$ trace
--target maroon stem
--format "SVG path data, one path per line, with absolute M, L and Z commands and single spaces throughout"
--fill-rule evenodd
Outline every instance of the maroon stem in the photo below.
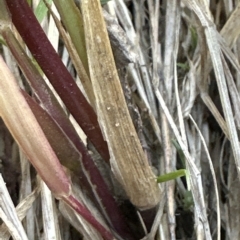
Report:
M 70 197 L 63 197 L 62 200 L 68 204 L 70 206 L 92 225 L 94 228 L 98 230 L 105 240 L 113 240 L 114 238 L 113 234 L 109 231 L 101 224 L 98 222 L 88 209 L 81 204 L 73 195 L 68 196 Z
M 77 168 L 75 172 L 81 180 L 80 184 L 85 186 L 89 194 L 91 191 L 94 195 L 93 201 L 97 204 L 105 217 L 106 217 L 106 220 L 110 220 L 110 224 L 113 229 L 121 236 L 128 240 L 133 240 L 134 238 L 130 232 L 129 228 L 124 217 L 117 204 L 115 199 L 110 193 L 108 188 L 102 176 L 93 161 L 86 148 L 79 138 L 74 140 L 74 144 L 79 151 L 82 155 L 82 163 L 84 167 L 85 171 Z M 23 91 L 22 92 L 37 119 L 41 119 L 39 123 L 54 150 L 59 153 L 58 156 L 60 158 L 61 151 L 68 146 L 69 142 L 66 142 L 64 134 L 60 131 L 58 126 L 51 118 L 38 104 L 33 101 L 33 99 Z M 67 165 L 72 164 L 74 167 L 78 165 L 77 159 L 75 159 L 76 163 L 68 158 Z M 63 144 L 62 149 L 58 149 L 61 144 Z M 104 215 L 104 212 L 106 212 L 107 216 Z M 70 150 L 74 152 L 74 149 Z M 63 155 L 62 158 L 66 158 Z M 93 196 L 91 193 L 91 197 Z
M 97 119 L 96 114 L 83 95 L 72 77 L 62 62 L 60 58 L 52 46 L 41 27 L 34 15 L 31 9 L 25 0 L 5 0 L 12 15 L 12 21 L 36 60 L 42 69 L 70 112 L 76 120 L 102 157 L 107 161 L 109 160 L 109 154 L 107 145 L 103 138 Z
M 34 92 L 38 97 L 49 114 L 58 124 L 54 123 L 48 125 L 53 122 L 46 112 L 37 104 L 24 92 L 22 92 L 36 117 L 41 120 L 39 123 L 44 131 L 51 145 L 56 152 L 61 152 L 54 146 L 54 143 L 58 145 L 64 143 L 64 148 L 68 147 L 66 143 L 63 142 L 64 138 L 60 136 L 59 141 L 56 141 L 56 138 L 59 134 L 57 129 L 55 133 L 52 131 L 60 126 L 61 128 L 73 143 L 82 155 L 82 161 L 85 171 L 88 175 L 87 179 L 83 174 L 79 174 L 80 169 L 75 169 L 75 173 L 83 176 L 80 182 L 87 188 L 89 195 L 92 191 L 95 195 L 95 199 L 93 199 L 99 206 L 102 211 L 103 207 L 108 216 L 107 219 L 110 219 L 111 225 L 116 231 L 120 235 L 126 239 L 133 239 L 132 235 L 129 230 L 125 220 L 115 200 L 111 194 L 104 180 L 89 154 L 87 149 L 78 136 L 71 123 L 62 110 L 60 106 L 31 61 L 30 61 L 10 30 L 11 29 L 7 29 L 1 33 L 18 63 L 22 71 L 28 80 L 34 91 Z M 71 164 L 75 166 L 77 163 L 72 162 Z M 92 185 L 96 186 L 93 189 Z M 89 183 L 85 180 L 88 179 Z M 47 120 L 48 124 L 45 123 Z M 68 160 L 70 165 L 69 158 Z

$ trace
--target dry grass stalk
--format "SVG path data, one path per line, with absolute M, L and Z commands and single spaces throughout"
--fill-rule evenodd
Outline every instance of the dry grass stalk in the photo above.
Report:
M 111 42 L 116 39 L 111 27 L 119 21 L 129 39 L 124 43 L 115 42 L 112 47 L 126 50 L 132 56 L 121 66 L 128 69 L 127 81 L 132 88 L 131 96 L 143 117 L 144 109 L 148 109 L 147 120 L 136 131 L 143 130 L 147 137 L 145 142 L 140 138 L 145 153 L 154 152 L 151 143 L 150 129 L 154 129 L 154 146 L 161 152 L 153 157 L 158 174 L 172 171 L 179 167 L 180 162 L 171 140 L 176 138 L 185 157 L 187 170 L 189 174 L 187 183 L 182 179 L 162 185 L 164 201 L 160 202 L 157 216 L 148 235 L 143 239 L 167 239 L 190 238 L 185 227 L 195 226 L 191 236 L 195 239 L 240 239 L 239 220 L 240 212 L 239 195 L 239 143 L 237 135 L 240 121 L 239 112 L 239 91 L 240 87 L 239 62 L 239 32 L 237 27 L 239 11 L 239 4 L 234 7 L 233 1 L 210 1 L 211 5 L 204 1 L 184 0 L 180 8 L 180 2 L 164 1 L 142 0 L 125 1 L 121 0 L 112 0 L 108 5 L 114 19 L 114 24 L 108 13 L 104 13 Z M 132 131 L 132 120 L 128 117 L 120 115 L 127 112 L 117 74 L 112 58 L 111 51 L 106 35 L 99 5 L 94 0 L 82 1 L 85 21 L 87 28 L 86 35 L 91 74 L 99 120 L 111 150 L 111 162 L 114 172 L 126 190 L 133 203 L 140 208 L 151 207 L 157 203 L 159 194 L 155 181 L 149 180 L 153 176 L 134 132 L 131 148 L 128 139 Z M 76 229 L 90 239 L 103 239 L 97 232 L 61 202 L 60 209 Z M 193 197 L 190 207 L 185 208 L 185 197 L 190 187 Z M 68 224 L 59 221 L 58 225 L 62 236 L 66 236 L 62 231 L 70 232 Z M 0 232 L 5 240 L 9 235 L 5 227 L 1 225 Z M 79 193 L 93 213 L 97 210 L 85 199 L 83 193 Z M 141 186 L 143 178 L 148 178 L 144 196 L 140 190 L 145 189 Z M 36 199 L 37 193 L 33 191 L 30 206 Z M 115 60 L 118 65 L 117 50 L 113 49 Z M 192 223 L 187 221 L 186 213 L 191 214 Z M 193 48 L 194 33 L 198 41 Z M 23 212 L 20 219 L 24 217 L 29 204 Z M 125 142 L 119 141 L 119 136 L 123 136 Z M 217 121 L 212 124 L 210 118 L 214 118 Z M 85 6 L 94 6 L 96 11 Z M 120 82 L 125 83 L 120 73 Z M 219 87 L 214 85 L 215 77 Z M 115 118 L 111 112 L 115 108 Z M 215 75 L 211 73 L 212 65 Z M 233 52 L 228 48 L 233 46 Z M 134 63 L 128 65 L 128 60 Z M 144 161 L 142 165 L 137 160 Z M 143 171 L 142 166 L 148 166 Z M 13 236 L 19 237 L 13 231 Z M 140 172 L 142 177 L 136 176 Z M 131 165 L 131 160 L 136 165 Z M 118 96 L 118 101 L 114 100 Z
M 5 183 L 1 175 L 0 176 L 0 184 L 1 194 L 0 205 L 1 203 L 0 210 L 0 216 L 3 220 L 12 236 L 17 240 L 26 240 L 28 239 L 24 229 L 17 215 L 16 210 L 10 196 L 5 184 Z
M 81 5 L 82 9 L 85 29 L 86 45 L 88 54 L 89 68 L 95 96 L 97 113 L 100 125 L 103 132 L 109 148 L 111 159 L 111 166 L 115 176 L 123 186 L 128 196 L 133 204 L 142 210 L 153 208 L 158 204 L 160 197 L 160 191 L 155 181 L 153 173 L 143 152 L 127 108 L 115 65 L 105 25 L 101 11 L 101 6 L 99 1 L 82 1 Z

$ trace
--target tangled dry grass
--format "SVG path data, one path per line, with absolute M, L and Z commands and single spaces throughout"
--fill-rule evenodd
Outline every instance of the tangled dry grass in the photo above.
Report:
M 123 208 L 138 236 L 146 235 L 143 239 L 226 239 L 240 239 L 240 190 L 239 186 L 240 168 L 240 147 L 238 138 L 240 125 L 240 101 L 239 28 L 240 6 L 238 1 L 217 0 L 203 1 L 186 0 L 180 1 L 160 0 L 111 0 L 104 7 L 104 16 L 121 84 L 130 115 L 144 151 L 153 171 L 157 176 L 176 171 L 178 169 L 186 169 L 187 176 L 160 184 L 161 198 L 154 221 L 149 232 L 135 218 L 130 219 L 128 211 L 135 211 L 132 206 Z M 1 174 L 0 215 L 2 222 L 0 229 L 0 239 L 9 239 L 10 235 L 15 239 L 89 239 L 89 229 L 80 228 L 78 224 L 82 220 L 72 218 L 68 208 L 54 199 L 44 184 L 39 182 L 34 171 L 1 120 L 0 131 L 0 144 Z M 58 51 L 63 61 L 73 76 L 77 79 L 77 75 L 67 50 L 50 15 L 46 15 L 42 25 L 52 44 L 58 47 Z M 119 203 L 128 202 L 128 198 L 121 190 L 117 182 L 112 183 L 108 167 L 102 165 L 97 154 L 93 153 L 96 163 L 101 169 L 106 181 L 114 193 Z M 8 48 L 2 44 L 2 55 L 21 86 L 28 89 L 20 71 Z M 15 208 L 12 202 L 17 206 L 16 211 L 22 223 L 16 219 L 14 213 L 12 223 L 8 217 Z M 14 230 L 23 224 L 28 237 Z M 97 234 L 91 235 L 91 239 L 103 239 Z M 68 221 L 63 216 L 59 211 L 63 212 Z M 88 147 L 94 152 L 89 143 Z

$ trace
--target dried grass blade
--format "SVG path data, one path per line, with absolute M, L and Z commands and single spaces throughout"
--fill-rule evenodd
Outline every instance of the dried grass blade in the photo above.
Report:
M 40 180 L 41 192 L 41 193 L 42 212 L 44 231 L 44 238 L 47 239 L 56 239 L 61 240 L 60 231 L 58 227 L 58 220 L 56 208 L 55 203 L 55 201 L 50 190 L 42 180 Z
M 180 2 L 178 1 L 167 1 L 166 18 L 166 23 L 165 42 L 164 63 L 164 79 L 166 87 L 168 99 L 169 103 L 170 103 L 172 99 L 173 83 L 172 79 L 174 78 L 173 72 L 174 68 L 174 58 L 176 54 L 178 48 L 177 43 L 178 45 L 177 38 L 179 33 L 179 29 L 180 7 Z
M 226 77 L 227 83 L 229 90 L 229 92 L 231 99 L 234 111 L 235 121 L 237 128 L 240 129 L 240 114 L 239 110 L 240 102 L 240 98 L 238 90 L 233 78 L 233 77 L 229 68 L 227 64 L 225 59 L 223 58 L 222 58 L 224 69 Z
M 134 48 L 133 49 L 134 53 L 137 54 L 136 62 L 140 66 L 145 66 L 149 64 L 146 59 L 143 51 L 138 40 L 139 35 L 137 35 L 133 26 L 132 20 L 126 5 L 123 0 L 115 0 L 115 10 L 119 20 L 125 31 L 129 41 Z M 142 100 L 143 100 L 150 113 L 153 117 L 157 118 L 158 113 L 153 91 L 150 78 L 149 73 L 145 67 L 140 68 L 138 73 L 136 67 L 131 64 L 130 63 L 129 68 L 130 72 L 137 87 Z M 133 1 L 134 7 L 140 10 L 139 6 L 139 1 Z M 139 77 L 139 71 L 140 73 L 142 77 Z
M 239 19 L 240 17 L 240 2 L 239 2 L 234 10 L 228 20 L 225 24 L 220 33 L 227 43 L 229 47 L 232 47 L 237 39 L 240 33 Z
M 5 183 L 0 173 L 0 192 L 1 190 L 0 199 L 0 216 L 1 218 L 5 223 L 8 228 L 14 239 L 25 240 L 27 240 L 28 239 L 26 235 L 25 231 L 17 215 L 16 210 L 10 196 Z
M 235 162 L 237 170 L 238 176 L 240 176 L 240 149 L 238 136 L 237 131 L 235 124 L 232 110 L 228 93 L 228 90 L 224 73 L 220 43 L 218 39 L 218 34 L 211 20 L 210 15 L 206 14 L 206 8 L 194 1 L 186 1 L 189 6 L 196 14 L 201 22 L 201 23 L 205 30 L 206 39 L 214 69 L 221 101 L 226 122 L 229 133 L 230 140 L 233 152 Z
M 212 61 L 217 82 L 219 92 L 223 109 L 224 114 L 229 133 L 230 140 L 236 165 L 238 172 L 240 178 L 240 149 L 238 136 L 233 114 L 232 108 L 230 102 L 223 66 L 222 59 L 220 44 L 218 40 L 218 34 L 215 29 L 212 25 L 211 20 L 204 15 L 201 7 L 196 4 L 193 4 L 193 11 L 199 16 L 204 16 L 200 20 L 202 25 L 205 27 L 205 33 L 208 46 Z
M 160 199 L 160 192 L 155 180 L 154 174 L 152 172 L 145 155 L 144 154 L 128 111 L 114 62 L 105 24 L 103 18 L 99 1 L 91 0 L 83 0 L 81 4 L 83 14 L 86 42 L 89 64 L 90 73 L 95 95 L 97 113 L 100 125 L 110 148 L 111 164 L 114 174 L 123 186 L 132 203 L 140 209 L 149 209 L 155 207 L 158 203 Z
M 35 201 L 39 194 L 39 192 L 40 190 L 38 186 L 34 191 L 19 203 L 16 208 L 17 214 L 21 222 L 27 214 L 28 210 L 32 207 L 33 202 Z M 0 227 L 0 239 L 4 240 L 5 239 L 9 239 L 10 237 L 10 235 L 5 224 L 3 223 Z
M 103 238 L 99 232 L 92 228 L 91 225 L 75 213 L 68 205 L 63 202 L 60 202 L 59 205 L 59 209 L 60 211 L 63 215 L 71 224 L 76 229 L 83 235 L 85 239 L 103 240 Z
M 202 187 L 202 181 L 200 173 L 189 152 L 186 145 L 184 143 L 176 125 L 173 120 L 173 119 L 159 90 L 160 89 L 155 89 L 155 93 L 161 107 L 164 113 L 165 114 L 170 126 L 171 127 L 180 146 L 186 159 L 186 166 L 190 173 L 190 186 L 193 196 L 195 204 L 195 210 L 197 214 L 198 219 L 201 219 L 201 224 L 203 224 L 205 230 L 206 236 L 207 239 L 211 239 L 210 231 L 209 226 L 207 219 L 206 209 L 204 201 L 204 197 Z
M 30 171 L 30 167 L 31 165 L 26 156 L 19 148 L 20 157 L 21 175 L 20 199 L 19 200 L 21 201 L 26 197 L 32 192 L 32 181 Z M 34 221 L 35 213 L 34 207 L 32 206 L 27 212 L 24 222 L 25 229 L 28 237 L 31 239 L 33 239 L 35 234 L 34 235 L 35 226 L 36 222 Z
M 214 186 L 214 188 L 216 196 L 216 200 L 217 218 L 217 239 L 220 239 L 220 235 L 221 223 L 220 218 L 221 220 L 220 211 L 220 205 L 219 196 L 219 192 L 217 184 L 217 180 L 216 175 L 213 164 L 211 159 L 210 154 L 208 150 L 207 145 L 203 136 L 195 121 L 192 117 L 193 116 L 189 115 L 190 118 L 198 132 L 201 139 L 201 141 L 204 147 L 204 149 L 206 153 L 210 168 L 210 170 L 212 175 Z
M 223 132 L 228 139 L 230 138 L 226 122 L 222 116 L 214 103 L 210 97 L 208 93 L 203 90 L 201 93 L 201 97 L 203 101 L 208 108 L 209 110 L 212 114 L 221 128 Z
M 10 220 L 9 220 L 7 216 L 4 212 L 2 208 L 0 206 L 0 217 L 4 222 L 14 240 L 27 240 L 27 237 L 21 237 L 19 234 L 18 230 L 14 225 L 14 223 Z

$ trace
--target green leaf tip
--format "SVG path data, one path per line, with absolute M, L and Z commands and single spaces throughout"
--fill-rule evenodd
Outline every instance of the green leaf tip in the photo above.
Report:
M 102 5 L 103 5 L 110 1 L 111 0 L 100 0 L 101 4 Z
M 157 178 L 157 182 L 159 183 L 168 181 L 173 180 L 179 177 L 186 176 L 186 170 L 184 169 L 180 169 L 163 175 L 162 175 Z

